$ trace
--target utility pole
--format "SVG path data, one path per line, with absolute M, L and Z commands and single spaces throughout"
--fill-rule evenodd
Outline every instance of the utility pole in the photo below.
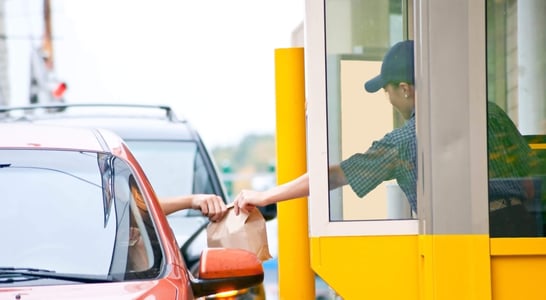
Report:
M 58 80 L 55 73 L 54 56 L 51 11 L 51 4 L 50 0 L 43 0 L 43 34 L 41 44 L 31 55 L 31 69 L 29 99 L 30 104 L 60 102 L 64 102 L 64 94 L 67 89 L 66 82 Z
M 42 39 L 42 45 L 41 49 L 44 56 L 44 62 L 46 67 L 49 72 L 53 72 L 54 67 L 53 52 L 52 34 L 51 15 L 51 9 L 50 0 L 44 0 L 43 5 L 44 33 Z

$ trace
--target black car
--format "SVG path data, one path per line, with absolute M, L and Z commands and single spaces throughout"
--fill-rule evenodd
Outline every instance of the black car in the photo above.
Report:
M 143 168 L 156 193 L 160 197 L 194 194 L 216 194 L 223 198 L 226 203 L 229 201 L 217 168 L 198 132 L 185 120 L 180 120 L 169 106 L 129 104 L 63 104 L 59 105 L 36 105 L 20 107 L 0 107 L 0 117 L 5 122 L 29 122 L 37 124 L 52 124 L 81 127 L 103 128 L 111 130 L 123 138 Z M 209 220 L 198 211 L 189 209 L 177 212 L 168 216 L 168 220 L 175 235 L 188 268 L 193 271 L 197 270 L 200 254 L 206 246 L 206 227 Z M 250 289 L 236 291 L 241 295 L 228 295 L 229 299 L 265 299 L 264 287 L 261 285 Z M 263 211 L 265 219 L 275 218 L 275 212 Z M 223 295 L 218 295 L 210 299 L 222 299 Z

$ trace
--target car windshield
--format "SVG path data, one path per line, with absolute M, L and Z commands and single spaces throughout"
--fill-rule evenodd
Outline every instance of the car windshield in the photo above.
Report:
M 2 191 L 0 217 L 0 235 L 3 245 L 0 249 L 0 267 L 44 269 L 62 273 L 89 275 L 121 280 L 131 278 L 130 274 L 138 273 L 144 277 L 156 277 L 161 251 L 152 222 L 141 194 L 125 162 L 107 154 L 79 151 L 20 150 L 0 150 L 0 187 Z M 135 267 L 136 258 L 132 251 L 141 245 L 145 255 Z M 137 235 L 140 245 L 133 241 Z

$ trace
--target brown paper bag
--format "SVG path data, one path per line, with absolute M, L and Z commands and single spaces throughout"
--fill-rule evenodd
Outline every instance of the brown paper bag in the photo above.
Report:
M 265 220 L 258 208 L 254 208 L 248 215 L 242 212 L 236 216 L 232 205 L 226 216 L 220 222 L 211 222 L 207 227 L 207 239 L 208 247 L 215 248 L 238 248 L 247 250 L 255 253 L 260 260 L 264 261 L 271 258 L 268 245 Z

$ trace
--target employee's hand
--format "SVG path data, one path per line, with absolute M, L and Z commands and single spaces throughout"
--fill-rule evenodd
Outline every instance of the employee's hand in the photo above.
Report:
M 234 211 L 236 215 L 239 215 L 241 211 L 248 214 L 257 206 L 264 206 L 265 204 L 264 196 L 264 192 L 260 192 L 251 190 L 242 190 L 237 196 L 234 201 Z

